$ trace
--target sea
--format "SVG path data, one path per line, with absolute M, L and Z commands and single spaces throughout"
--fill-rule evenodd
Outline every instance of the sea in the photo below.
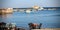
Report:
M 39 24 L 42 23 L 41 29 L 42 28 L 60 28 L 60 9 L 56 9 L 58 10 L 45 10 L 33 11 L 29 12 L 31 13 L 22 12 L 18 11 L 14 12 L 11 14 L 0 15 L 0 22 L 11 23 L 15 24 L 17 27 L 28 28 L 29 28 L 29 25 L 27 24 L 31 23 L 35 23 Z

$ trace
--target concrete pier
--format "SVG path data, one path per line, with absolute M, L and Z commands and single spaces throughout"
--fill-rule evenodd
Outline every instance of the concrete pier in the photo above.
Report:
M 60 28 L 43 28 L 41 29 L 31 29 L 34 30 L 60 30 Z

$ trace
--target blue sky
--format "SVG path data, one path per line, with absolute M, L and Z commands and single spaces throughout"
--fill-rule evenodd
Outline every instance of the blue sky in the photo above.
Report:
M 60 7 L 60 0 L 0 0 L 0 8 L 6 8 L 10 7 L 13 8 L 22 8 L 31 7 L 35 5 L 41 6 L 44 7 Z

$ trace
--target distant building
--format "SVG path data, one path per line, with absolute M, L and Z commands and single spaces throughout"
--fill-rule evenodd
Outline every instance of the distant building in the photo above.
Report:
M 13 12 L 13 8 L 3 8 L 1 9 L 0 10 L 0 14 L 4 14 L 11 13 Z
M 43 10 L 44 8 L 36 5 L 32 7 L 34 8 L 32 9 L 39 10 Z
M 32 9 L 38 10 L 40 7 L 36 5 L 32 7 L 34 8 Z

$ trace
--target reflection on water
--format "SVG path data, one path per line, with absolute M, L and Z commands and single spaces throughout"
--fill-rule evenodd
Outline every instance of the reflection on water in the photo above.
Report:
M 42 28 L 60 28 L 60 10 L 50 10 L 52 11 L 47 10 L 45 11 L 41 11 L 33 12 L 29 14 L 26 14 L 24 11 L 23 13 L 19 12 L 13 12 L 13 14 L 0 15 L 0 22 L 13 23 L 17 23 L 15 24 L 19 27 L 23 26 L 21 27 L 28 27 L 28 23 L 32 22 L 35 23 L 42 23 L 42 25 L 43 23 Z
M 13 14 L 3 14 L 5 15 L 0 15 L 0 19 L 1 21 L 0 22 L 4 22 L 8 19 L 7 18 L 11 16 Z

